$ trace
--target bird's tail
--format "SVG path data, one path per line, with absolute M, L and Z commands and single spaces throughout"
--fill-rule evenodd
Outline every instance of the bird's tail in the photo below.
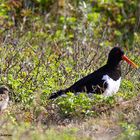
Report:
M 51 94 L 52 95 L 48 98 L 50 99 L 54 99 L 66 93 L 68 91 L 64 90 L 60 90 L 56 92 Z

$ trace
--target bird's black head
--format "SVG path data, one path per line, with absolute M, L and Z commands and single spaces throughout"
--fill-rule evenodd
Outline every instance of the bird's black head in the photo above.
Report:
M 121 61 L 123 56 L 124 56 L 124 53 L 122 49 L 118 47 L 114 47 L 110 52 L 109 54 L 107 63 L 113 65 L 118 65 L 120 61 Z
M 117 47 L 114 47 L 110 52 L 109 54 L 107 63 L 108 65 L 113 67 L 118 66 L 119 62 L 122 60 L 126 61 L 127 63 L 131 65 L 135 68 L 138 68 L 138 65 L 137 65 L 126 56 L 125 57 L 124 52 L 121 48 Z

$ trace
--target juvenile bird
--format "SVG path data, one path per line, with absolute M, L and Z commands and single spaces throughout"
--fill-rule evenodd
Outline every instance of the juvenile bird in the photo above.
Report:
M 1 114 L 3 110 L 7 108 L 9 100 L 9 88 L 7 86 L 3 85 L 1 86 L 0 87 L 0 112 Z

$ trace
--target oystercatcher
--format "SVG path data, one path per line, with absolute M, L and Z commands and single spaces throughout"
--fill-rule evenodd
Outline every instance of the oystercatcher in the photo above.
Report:
M 115 47 L 109 52 L 107 63 L 102 67 L 92 73 L 81 79 L 68 88 L 63 90 L 58 91 L 54 93 L 53 92 L 49 98 L 49 99 L 53 99 L 66 93 L 69 92 L 76 93 L 74 94 L 81 92 L 85 92 L 88 94 L 92 94 L 96 93 L 98 94 L 102 94 L 106 96 L 110 96 L 114 94 L 119 90 L 121 79 L 121 72 L 120 61 L 123 60 L 124 60 L 129 64 L 136 68 L 138 68 L 138 66 L 127 57 L 124 55 L 124 51 L 120 48 L 119 47 Z

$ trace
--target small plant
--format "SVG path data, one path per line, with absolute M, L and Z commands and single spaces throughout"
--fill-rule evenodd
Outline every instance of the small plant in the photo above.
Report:
M 57 101 L 56 101 L 60 109 L 60 113 L 61 113 L 65 116 L 71 117 L 74 116 L 80 116 L 82 117 L 83 115 L 87 115 L 87 116 L 92 114 L 94 112 L 90 109 L 92 108 L 91 101 L 91 99 L 85 94 L 84 93 L 76 96 L 74 95 L 72 94 L 74 93 L 68 93 L 66 98 L 64 97 L 60 97 L 62 98 L 57 99 Z
M 96 95 L 96 94 L 91 97 L 88 97 L 88 95 L 84 93 L 82 93 L 78 95 L 73 95 L 73 93 L 69 93 L 68 92 L 67 97 L 61 97 L 59 98 L 55 101 L 59 107 L 60 111 L 61 114 L 66 117 L 77 117 L 92 116 L 96 116 L 102 113 L 103 112 L 105 112 L 115 106 L 116 101 L 114 97 L 105 97 L 101 95 Z
M 124 139 L 129 140 L 133 140 L 131 139 L 135 140 L 139 140 L 140 136 L 140 132 L 138 128 L 135 124 L 122 123 L 120 124 L 123 130 L 122 134 L 120 134 L 120 136 L 116 139 L 122 140 L 126 140 Z

